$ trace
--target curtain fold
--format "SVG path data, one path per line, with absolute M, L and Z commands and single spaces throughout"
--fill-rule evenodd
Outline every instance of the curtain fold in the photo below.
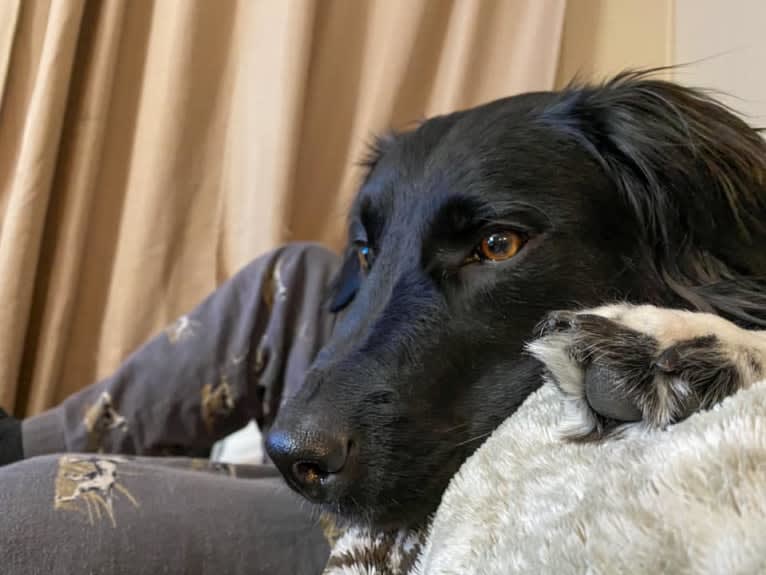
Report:
M 551 88 L 555 80 L 565 7 L 565 0 L 73 0 L 4 0 L 0 5 L 0 305 L 0 405 L 22 416 L 37 413 L 113 370 L 139 344 L 196 303 L 253 257 L 285 240 L 316 240 L 337 248 L 343 237 L 344 213 L 359 179 L 356 163 L 373 133 L 407 127 L 420 119 L 522 91 Z
M 27 32 L 42 32 L 42 40 L 29 42 L 30 51 L 20 55 L 27 67 L 16 66 L 12 55 L 6 80 L 2 114 L 0 120 L 3 136 L 0 165 L 4 172 L 3 219 L 0 234 L 0 302 L 0 325 L 7 336 L 0 337 L 0 363 L 11 382 L 19 371 L 30 315 L 43 235 L 46 224 L 51 188 L 60 149 L 62 126 L 84 5 L 84 1 L 69 0 L 21 6 L 17 41 L 22 42 Z M 4 384 L 0 401 L 6 404 L 15 402 L 16 386 Z M 9 117 L 19 111 L 13 109 L 16 103 L 21 104 L 22 117 Z

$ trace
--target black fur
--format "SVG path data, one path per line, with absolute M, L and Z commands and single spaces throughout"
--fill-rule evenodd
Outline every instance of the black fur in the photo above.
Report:
M 451 476 L 484 439 L 541 383 L 541 366 L 522 351 L 540 321 L 550 310 L 595 306 L 615 299 L 716 312 L 746 327 L 766 326 L 766 146 L 758 133 L 702 92 L 653 79 L 644 73 L 626 73 L 600 86 L 572 86 L 560 92 L 530 93 L 426 121 L 412 131 L 385 137 L 365 164 L 370 167 L 351 212 L 348 253 L 330 298 L 338 319 L 333 339 L 319 355 L 301 391 L 283 408 L 274 427 L 305 439 L 330 434 L 349 438 L 349 461 L 320 496 L 327 509 L 381 526 L 419 523 L 434 511 Z M 470 258 L 483 236 L 498 230 L 514 230 L 528 240 L 517 256 L 501 263 L 477 262 Z M 364 266 L 357 250 L 362 245 L 372 249 Z

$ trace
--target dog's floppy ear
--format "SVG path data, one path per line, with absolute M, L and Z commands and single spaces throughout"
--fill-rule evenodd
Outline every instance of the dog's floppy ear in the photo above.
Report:
M 328 292 L 328 307 L 331 313 L 337 313 L 346 307 L 354 298 L 361 284 L 363 273 L 360 260 L 354 248 L 350 247 L 346 251 L 343 262 L 341 266 L 330 284 Z
M 651 78 L 652 71 L 626 72 L 596 87 L 569 87 L 545 114 L 548 121 L 578 139 L 602 166 L 635 217 L 654 272 L 680 299 L 703 311 L 719 312 L 743 323 L 766 325 L 766 294 L 753 300 L 753 294 L 766 286 L 766 150 L 766 143 L 760 134 L 706 92 Z

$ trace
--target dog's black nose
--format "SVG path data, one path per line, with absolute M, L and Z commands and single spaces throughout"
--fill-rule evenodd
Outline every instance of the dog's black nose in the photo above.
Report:
M 292 486 L 308 498 L 317 502 L 325 500 L 333 494 L 344 471 L 348 471 L 351 443 L 347 437 L 341 434 L 320 433 L 300 431 L 290 432 L 274 428 L 266 437 L 266 450 L 271 459 Z

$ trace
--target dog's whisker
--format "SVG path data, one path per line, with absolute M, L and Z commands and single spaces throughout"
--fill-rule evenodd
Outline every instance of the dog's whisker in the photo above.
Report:
M 463 423 L 447 428 L 440 430 L 443 433 L 447 433 L 463 429 L 469 426 L 471 422 L 463 422 Z
M 483 439 L 494 433 L 491 431 L 480 435 L 466 440 L 456 444 L 454 447 L 458 447 Z

